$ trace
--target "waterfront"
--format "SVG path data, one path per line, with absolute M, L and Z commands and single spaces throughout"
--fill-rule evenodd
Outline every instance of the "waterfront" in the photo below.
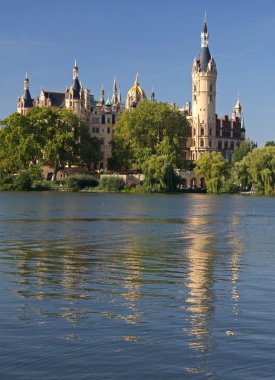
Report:
M 1 286 L 0 341 L 0 374 L 3 379 L 202 379 L 254 379 L 273 378 L 275 370 L 273 350 L 275 342 L 274 293 L 275 250 L 274 245 L 275 217 L 275 197 L 210 196 L 202 194 L 164 195 L 52 193 L 0 193 L 0 280 Z

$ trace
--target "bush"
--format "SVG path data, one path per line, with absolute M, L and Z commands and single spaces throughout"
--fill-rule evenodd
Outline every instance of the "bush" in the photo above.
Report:
M 12 174 L 6 174 L 8 175 L 4 175 L 1 179 L 0 181 L 1 183 L 2 184 L 13 184 L 14 180 L 14 175 Z
M 23 171 L 22 171 L 15 177 L 14 182 L 14 189 L 18 191 L 30 191 L 32 187 L 32 181 L 30 173 L 26 170 L 25 170 Z
M 105 191 L 110 192 L 117 192 L 121 190 L 125 187 L 124 181 L 120 178 L 116 176 L 101 176 L 99 182 L 99 188 Z
M 36 181 L 34 180 L 41 181 L 43 179 L 42 174 L 42 168 L 38 165 L 34 165 L 27 169 L 27 171 L 29 174 L 32 181 Z
M 50 183 L 46 181 L 34 181 L 32 185 L 32 189 L 35 191 L 47 191 L 52 189 L 51 183 Z
M 13 190 L 13 184 L 11 183 L 6 183 L 4 184 L 0 184 L 0 191 L 9 191 Z
M 73 191 L 78 191 L 87 187 L 94 187 L 98 185 L 98 180 L 93 177 L 89 175 L 84 175 L 86 174 L 82 175 L 76 175 L 67 177 L 65 182 L 68 189 L 68 190 Z

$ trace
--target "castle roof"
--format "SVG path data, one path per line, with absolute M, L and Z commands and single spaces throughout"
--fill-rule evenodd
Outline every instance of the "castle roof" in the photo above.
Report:
M 205 72 L 207 71 L 207 67 L 210 60 L 211 60 L 211 55 L 208 46 L 206 47 L 201 47 L 200 56 L 199 54 L 200 71 L 204 71 Z
M 58 92 L 44 91 L 43 89 L 43 92 L 46 98 L 51 100 L 51 106 L 56 107 L 57 107 L 61 108 L 65 106 L 65 93 L 63 92 Z
M 208 40 L 209 36 L 206 21 L 206 16 L 205 14 L 203 30 L 201 34 L 201 49 L 200 54 L 198 58 L 198 62 L 200 65 L 200 71 L 206 72 L 207 70 L 208 64 L 211 59 L 211 55 L 208 46 Z
M 23 99 L 24 97 L 24 107 L 29 108 L 27 107 L 32 107 L 33 105 L 33 99 L 31 97 L 29 89 L 25 89 L 24 92 Z

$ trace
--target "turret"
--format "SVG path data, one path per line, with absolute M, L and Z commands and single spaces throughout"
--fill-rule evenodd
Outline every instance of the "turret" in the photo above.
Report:
M 27 73 L 26 74 L 24 81 L 24 92 L 22 97 L 18 99 L 17 104 L 17 111 L 21 114 L 26 114 L 30 108 L 34 106 L 34 99 L 32 99 L 30 94 L 29 87 L 29 79 Z
M 73 98 L 75 99 L 79 99 L 80 95 L 81 86 L 80 85 L 78 77 L 78 68 L 76 60 L 75 59 L 75 63 L 73 69 L 73 76 L 72 87 L 71 85 L 73 92 Z

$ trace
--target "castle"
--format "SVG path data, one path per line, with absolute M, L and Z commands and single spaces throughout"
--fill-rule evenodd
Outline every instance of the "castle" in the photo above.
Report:
M 182 110 L 185 114 L 191 126 L 191 133 L 187 140 L 183 153 L 186 159 L 194 161 L 199 159 L 204 153 L 214 151 L 220 152 L 226 159 L 230 159 L 233 152 L 245 139 L 245 129 L 241 103 L 239 97 L 231 115 L 218 118 L 216 112 L 216 92 L 217 70 L 216 63 L 210 52 L 208 45 L 209 36 L 205 16 L 203 29 L 201 36 L 201 48 L 199 56 L 194 58 L 192 69 L 192 107 L 189 101 Z M 78 77 L 78 67 L 76 61 L 73 68 L 73 77 L 70 87 L 63 92 L 41 90 L 38 99 L 31 98 L 29 87 L 29 81 L 27 74 L 24 83 L 24 93 L 17 103 L 17 111 L 22 114 L 26 114 L 33 106 L 45 107 L 46 106 L 72 109 L 84 121 L 88 124 L 91 135 L 102 139 L 102 159 L 97 169 L 108 169 L 108 160 L 112 156 L 111 148 L 111 142 L 114 136 L 113 126 L 125 108 L 122 102 L 120 92 L 117 88 L 117 82 L 114 78 L 112 98 L 105 101 L 104 90 L 102 86 L 100 93 L 100 99 L 96 101 L 95 96 L 91 94 L 89 89 L 84 89 Z M 135 108 L 140 101 L 148 98 L 139 83 L 138 73 L 134 84 L 127 93 L 125 109 Z M 152 88 L 150 100 L 155 102 L 155 94 Z

